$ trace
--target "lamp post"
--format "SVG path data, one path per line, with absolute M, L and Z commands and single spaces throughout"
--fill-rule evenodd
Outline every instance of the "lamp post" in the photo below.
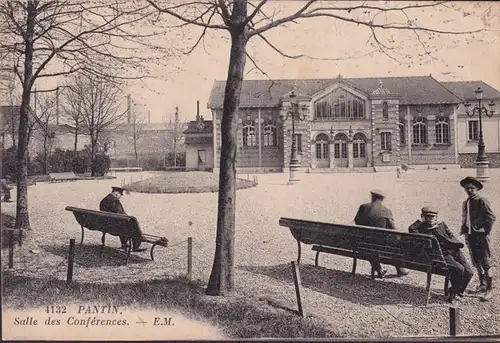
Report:
M 471 118 L 478 114 L 479 120 L 479 130 L 478 151 L 478 155 L 476 161 L 476 177 L 480 180 L 485 181 L 489 179 L 489 175 L 488 171 L 489 163 L 487 156 L 485 152 L 485 145 L 483 137 L 482 120 L 482 115 L 484 114 L 488 117 L 492 117 L 494 113 L 494 109 L 495 103 L 491 100 L 488 104 L 490 111 L 483 105 L 482 106 L 483 91 L 479 86 L 475 92 L 478 101 L 478 105 L 473 108 L 472 112 L 468 110 L 471 105 L 467 100 L 464 105 L 466 109 L 466 114 Z
M 292 141 L 291 154 L 289 168 L 289 184 L 293 184 L 300 180 L 297 176 L 296 172 L 300 169 L 300 162 L 298 158 L 298 149 L 296 140 L 295 129 L 295 120 L 304 121 L 307 115 L 308 114 L 301 114 L 301 111 L 299 109 L 299 105 L 296 99 L 295 91 L 292 91 L 289 96 L 291 104 L 291 109 L 284 115 L 283 120 L 286 121 L 290 116 L 292 120 Z M 307 107 L 303 105 L 302 110 L 306 109 Z

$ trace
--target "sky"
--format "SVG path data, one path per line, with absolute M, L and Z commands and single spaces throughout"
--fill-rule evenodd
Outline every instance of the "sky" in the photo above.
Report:
M 369 44 L 370 30 L 365 27 L 328 18 L 310 18 L 273 29 L 265 33 L 266 37 L 283 52 L 293 55 L 304 54 L 316 59 L 306 58 L 292 59 L 281 56 L 257 36 L 248 43 L 248 53 L 266 75 L 255 68 L 252 62 L 247 58 L 245 79 L 336 78 L 340 73 L 344 78 L 431 75 L 443 81 L 482 80 L 500 91 L 500 5 L 494 2 L 460 2 L 453 5 L 461 7 L 463 11 L 450 10 L 422 9 L 411 13 L 420 25 L 443 30 L 464 31 L 482 27 L 481 15 L 489 17 L 491 25 L 488 30 L 480 34 L 460 36 L 454 35 L 428 36 L 422 32 L 417 39 L 414 33 L 400 30 L 380 32 L 380 38 L 389 45 L 389 55 L 377 51 Z M 200 112 L 207 119 L 211 119 L 211 112 L 206 108 L 214 80 L 226 80 L 229 57 L 229 34 L 223 31 L 208 30 L 203 43 L 191 53 L 166 60 L 162 67 L 151 66 L 152 75 L 164 75 L 154 79 L 150 78 L 130 83 L 127 91 L 146 118 L 149 111 L 151 123 L 172 119 L 177 106 L 182 120 L 194 120 L 196 115 L 196 101 L 200 100 Z M 175 45 L 175 49 L 188 49 L 200 32 L 199 28 L 184 27 L 183 35 L 160 36 L 157 41 L 168 46 Z M 278 16 L 289 14 L 302 5 L 302 1 L 273 1 L 262 7 L 269 13 L 276 11 Z M 376 22 L 383 23 L 401 20 L 401 14 L 377 16 Z M 338 6 L 360 3 L 343 1 Z M 424 45 L 431 53 L 431 59 L 423 49 Z M 369 2 L 373 4 L 382 5 L 386 2 Z M 403 6 L 400 1 L 392 5 Z

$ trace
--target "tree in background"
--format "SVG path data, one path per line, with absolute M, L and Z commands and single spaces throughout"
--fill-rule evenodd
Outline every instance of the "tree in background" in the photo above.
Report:
M 439 35 L 461 35 L 479 32 L 482 27 L 469 31 L 456 29 L 456 24 L 441 21 L 433 26 L 420 25 L 421 19 L 428 15 L 425 10 L 438 12 L 444 10 L 457 11 L 459 15 L 472 16 L 460 8 L 460 3 L 436 2 L 425 2 L 412 4 L 392 2 L 333 2 L 312 0 L 294 3 L 295 9 L 286 14 L 275 2 L 269 6 L 270 1 L 266 0 L 251 2 L 244 0 L 204 0 L 174 4 L 153 0 L 147 0 L 151 5 L 170 19 L 176 18 L 180 25 L 199 29 L 200 36 L 187 54 L 202 42 L 207 31 L 211 29 L 225 31 L 230 37 L 230 52 L 221 123 L 221 141 L 216 246 L 212 270 L 206 293 L 213 295 L 222 295 L 233 288 L 233 276 L 236 197 L 236 171 L 235 166 L 237 145 L 238 113 L 242 86 L 247 56 L 258 70 L 267 75 L 257 64 L 254 58 L 248 54 L 247 47 L 250 40 L 256 38 L 281 55 L 288 58 L 308 57 L 304 55 L 289 55 L 276 46 L 265 34 L 274 28 L 288 24 L 296 24 L 300 21 L 318 18 L 331 18 L 332 24 L 341 23 L 366 28 L 370 53 L 381 53 L 392 59 L 400 52 L 403 59 L 411 59 L 414 55 L 423 60 L 442 47 L 432 45 L 432 39 Z M 417 42 L 417 46 L 411 51 L 398 51 L 398 47 L 407 39 Z M 400 32 L 409 32 L 413 37 L 407 37 Z M 485 15 L 485 22 L 491 18 Z
M 108 78 L 139 78 L 147 74 L 146 63 L 162 63 L 171 53 L 165 49 L 154 44 L 154 38 L 159 34 L 164 34 L 166 30 L 157 24 L 154 13 L 147 5 L 142 6 L 135 1 L 118 0 L 110 2 L 105 0 L 83 1 L 41 1 L 37 0 L 19 1 L 0 1 L 0 73 L 14 73 L 20 82 L 20 101 L 17 147 L 17 164 L 16 229 L 30 229 L 27 192 L 27 169 L 28 125 L 32 90 L 36 81 L 81 72 L 96 76 Z M 149 50 L 153 53 L 148 56 Z
M 100 141 L 101 135 L 117 128 L 121 121 L 126 118 L 127 112 L 120 109 L 125 98 L 116 81 L 112 81 L 106 78 L 78 73 L 72 76 L 67 87 L 69 92 L 66 92 L 67 102 L 73 101 L 79 104 L 75 109 L 80 112 L 78 115 L 81 120 L 82 129 L 90 135 L 90 145 L 92 166 L 95 166 L 96 155 Z M 96 176 L 96 171 L 94 167 L 91 168 L 92 176 Z M 76 114 L 68 113 L 72 117 L 76 117 Z

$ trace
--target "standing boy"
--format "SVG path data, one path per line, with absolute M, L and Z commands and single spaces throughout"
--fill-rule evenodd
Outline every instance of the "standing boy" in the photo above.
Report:
M 492 282 L 492 270 L 490 262 L 490 258 L 489 235 L 495 222 L 496 218 L 492 211 L 489 201 L 477 193 L 483 188 L 483 184 L 477 179 L 473 177 L 467 177 L 460 181 L 460 185 L 464 188 L 468 196 L 467 200 L 463 204 L 463 222 L 461 230 L 461 234 L 465 235 L 473 264 L 477 270 L 480 283 L 476 290 L 479 293 L 486 292 L 481 300 L 487 301 L 491 298 Z

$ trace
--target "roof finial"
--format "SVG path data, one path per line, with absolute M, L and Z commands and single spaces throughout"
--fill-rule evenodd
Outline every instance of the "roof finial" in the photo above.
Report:
M 379 87 L 379 88 L 383 88 L 383 82 L 380 78 L 378 83 Z

